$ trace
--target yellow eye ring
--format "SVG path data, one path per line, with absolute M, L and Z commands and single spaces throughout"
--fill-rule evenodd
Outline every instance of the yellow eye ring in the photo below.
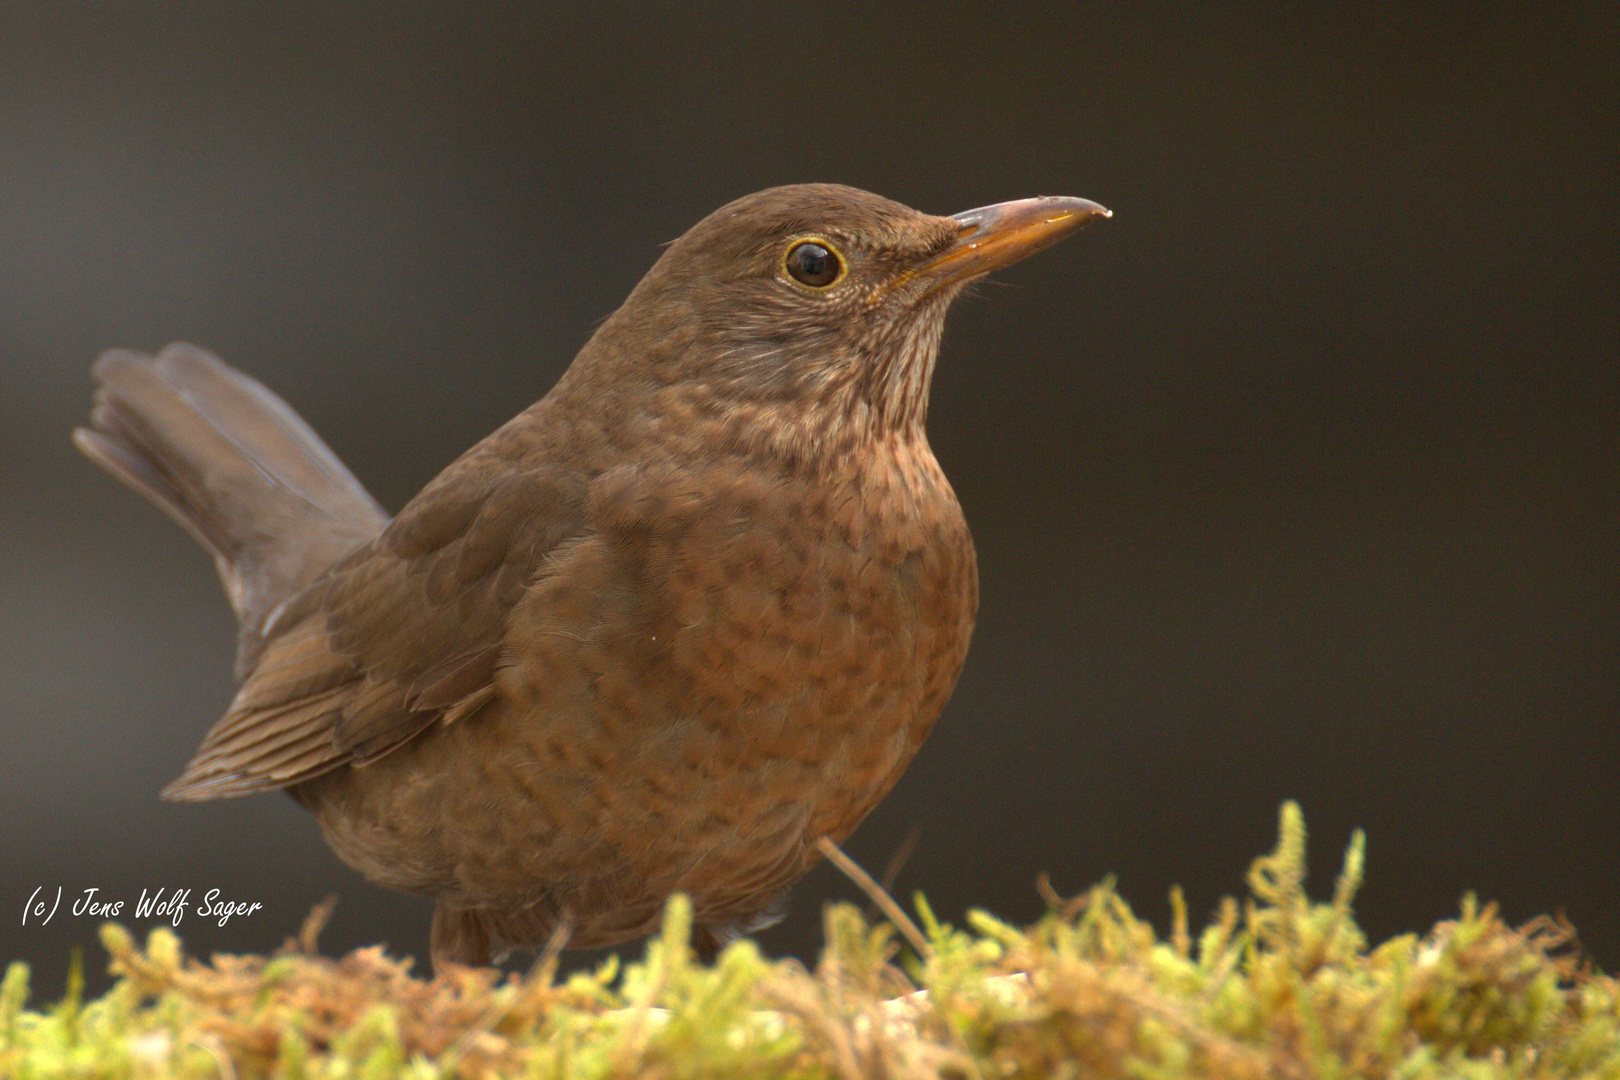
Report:
M 789 244 L 783 258 L 782 269 L 787 276 L 802 285 L 819 291 L 831 288 L 843 280 L 847 273 L 847 262 L 831 242 L 821 236 L 803 236 L 795 239 Z

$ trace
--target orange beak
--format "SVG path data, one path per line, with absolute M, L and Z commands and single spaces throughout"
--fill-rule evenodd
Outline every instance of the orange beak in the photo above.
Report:
M 957 241 L 923 266 L 920 272 L 938 278 L 941 284 L 961 281 L 1007 266 L 1051 245 L 1095 219 L 1112 217 L 1112 212 L 1091 200 L 1069 197 L 1040 197 L 996 204 L 952 215 L 961 230 Z

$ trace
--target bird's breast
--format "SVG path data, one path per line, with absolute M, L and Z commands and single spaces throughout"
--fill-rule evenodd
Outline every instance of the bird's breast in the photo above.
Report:
M 965 656 L 978 599 L 973 547 L 956 498 L 925 445 L 865 456 L 862 469 L 787 472 L 774 468 L 628 469 L 600 478 L 589 501 L 595 532 L 557 553 L 514 616 L 507 688 L 546 721 L 550 738 L 611 746 L 636 758 L 628 773 L 687 777 L 728 793 L 715 806 L 756 806 L 813 834 L 847 832 L 891 785 L 919 746 L 953 687 Z

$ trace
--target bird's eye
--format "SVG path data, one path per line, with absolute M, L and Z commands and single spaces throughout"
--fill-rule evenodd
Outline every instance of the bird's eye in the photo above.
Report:
M 826 288 L 840 279 L 843 273 L 843 264 L 838 254 L 825 243 L 816 241 L 803 241 L 792 247 L 787 254 L 785 264 L 788 273 L 800 283 L 815 288 Z

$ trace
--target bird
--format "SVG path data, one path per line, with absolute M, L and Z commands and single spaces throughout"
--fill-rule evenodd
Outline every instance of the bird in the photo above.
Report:
M 212 557 L 239 622 L 236 695 L 164 798 L 195 802 L 281 789 L 312 813 L 331 849 L 369 881 L 434 898 L 429 947 L 433 965 L 485 965 L 562 938 L 570 949 L 618 945 L 653 933 L 672 894 L 691 899 L 694 947 L 704 958 L 779 917 L 788 887 L 868 814 L 904 772 L 954 691 L 979 605 L 976 555 L 962 509 L 925 436 L 929 392 L 947 308 L 968 284 L 1111 213 L 1088 199 L 1040 196 L 938 217 L 846 185 L 798 184 L 758 191 L 719 208 L 671 243 L 545 395 L 449 465 L 391 518 L 303 420 L 273 392 L 196 345 L 173 344 L 153 355 L 115 348 L 95 361 L 92 418 L 72 436 L 82 453 L 172 516 Z

